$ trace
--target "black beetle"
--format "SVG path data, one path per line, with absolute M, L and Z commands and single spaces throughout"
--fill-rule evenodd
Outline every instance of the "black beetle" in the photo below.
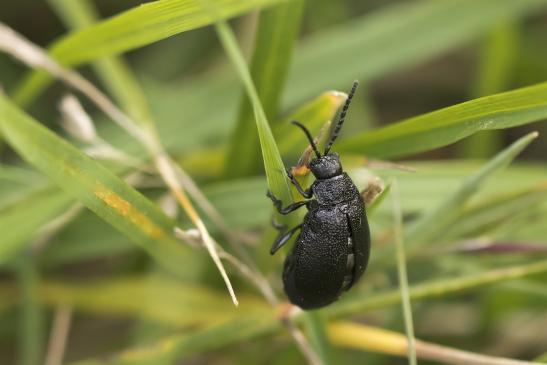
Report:
M 272 255 L 287 242 L 297 230 L 301 230 L 293 248 L 285 259 L 283 277 L 284 289 L 291 302 L 303 309 L 311 309 L 323 307 L 337 300 L 340 295 L 354 285 L 365 271 L 368 262 L 370 249 L 370 233 L 363 200 L 358 190 L 351 179 L 343 170 L 337 153 L 329 153 L 331 147 L 338 135 L 359 82 L 355 81 L 340 115 L 338 122 L 321 156 L 310 133 L 305 126 L 296 121 L 292 122 L 304 131 L 316 156 L 311 161 L 309 166 L 316 179 L 308 190 L 304 190 L 291 173 L 287 171 L 288 176 L 300 194 L 308 200 L 300 201 L 283 208 L 281 201 L 268 191 L 267 195 L 281 214 L 287 214 L 303 206 L 307 207 L 308 211 L 302 224 L 288 230 L 286 226 L 274 225 L 280 232 L 273 244 L 270 251 Z

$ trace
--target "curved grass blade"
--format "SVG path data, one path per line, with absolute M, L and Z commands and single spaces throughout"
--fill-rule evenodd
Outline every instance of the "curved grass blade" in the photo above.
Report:
M 458 208 L 462 206 L 479 188 L 487 178 L 491 177 L 493 173 L 509 165 L 516 156 L 521 152 L 538 136 L 538 132 L 532 132 L 518 140 L 497 155 L 486 164 L 477 172 L 469 177 L 456 192 L 452 194 L 439 204 L 436 208 L 432 209 L 411 226 L 404 234 L 409 246 L 409 256 L 416 253 L 419 248 L 430 243 L 432 238 L 436 232 L 442 231 L 453 216 L 458 212 Z
M 514 190 L 509 193 L 498 195 L 475 204 L 466 204 L 458 210 L 452 220 L 452 224 L 439 235 L 438 239 L 442 239 L 445 242 L 450 242 L 459 238 L 476 237 L 486 234 L 490 237 L 498 235 L 500 230 L 504 233 L 520 216 L 529 214 L 535 211 L 534 207 L 547 202 L 547 179 L 543 182 L 521 190 Z
M 217 32 L 225 50 L 235 67 L 250 99 L 253 107 L 256 125 L 260 142 L 264 166 L 268 182 L 269 190 L 285 203 L 292 201 L 290 190 L 285 175 L 285 168 L 266 116 L 261 103 L 260 99 L 236 39 L 232 31 L 224 21 L 221 20 L 216 23 Z
M 250 68 L 251 75 L 267 119 L 273 121 L 277 117 L 279 102 L 286 80 L 291 59 L 293 45 L 297 37 L 304 6 L 304 0 L 296 0 L 276 6 L 261 13 L 255 43 L 254 52 Z M 256 142 L 257 136 L 253 106 L 249 98 L 244 95 L 235 127 L 233 131 L 225 162 L 225 175 L 230 178 L 253 175 L 260 171 L 260 158 L 259 147 Z
M 140 47 L 183 32 L 212 24 L 213 20 L 209 13 L 200 6 L 198 0 L 163 0 L 146 3 L 126 11 L 121 14 L 105 20 L 97 24 L 75 32 L 55 42 L 50 49 L 50 55 L 64 66 L 76 66 L 104 56 L 116 54 Z M 252 9 L 273 4 L 281 0 L 215 0 L 214 4 L 218 14 L 223 19 L 228 18 L 242 14 Z M 47 86 L 51 79 L 47 74 L 35 70 L 25 80 L 15 93 L 15 99 L 18 103 L 27 104 L 42 90 Z
M 21 111 L 16 105 L 4 96 L 0 96 L 0 129 L 6 140 L 24 159 L 51 178 L 57 185 L 77 199 L 103 219 L 138 244 L 163 265 L 175 273 L 186 276 L 193 276 L 196 269 L 192 252 L 173 236 L 174 223 L 168 218 L 151 202 L 112 173 Z
M 477 99 L 419 116 L 375 130 L 366 132 L 340 141 L 337 146 L 338 150 L 347 152 L 362 153 L 380 158 L 391 158 L 409 155 L 433 149 L 453 143 L 474 133 L 483 130 L 508 128 L 533 122 L 547 118 L 547 82 L 516 90 Z

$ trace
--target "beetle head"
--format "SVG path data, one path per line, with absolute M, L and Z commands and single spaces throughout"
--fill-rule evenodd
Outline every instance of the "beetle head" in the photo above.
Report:
M 314 159 L 310 162 L 310 169 L 314 175 L 318 179 L 327 179 L 342 174 L 342 167 L 337 153 L 330 153 Z

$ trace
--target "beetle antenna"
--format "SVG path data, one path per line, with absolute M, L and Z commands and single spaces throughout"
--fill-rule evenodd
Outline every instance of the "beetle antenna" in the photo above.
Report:
M 344 105 L 337 124 L 330 139 L 325 148 L 324 155 L 328 154 L 334 142 L 338 136 L 341 128 L 345 120 L 346 115 L 350 105 L 353 97 L 356 91 L 359 81 L 355 80 Z
M 292 121 L 291 123 L 299 127 L 303 130 L 307 137 L 311 146 L 313 149 L 318 159 L 319 157 L 320 159 L 321 155 L 316 145 L 314 140 L 311 135 L 311 134 L 307 128 L 304 125 L 297 121 Z

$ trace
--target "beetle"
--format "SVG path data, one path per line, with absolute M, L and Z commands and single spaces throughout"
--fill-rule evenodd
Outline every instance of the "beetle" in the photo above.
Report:
M 297 190 L 305 199 L 282 208 L 282 202 L 269 191 L 267 195 L 271 200 L 279 213 L 285 215 L 305 205 L 308 211 L 301 224 L 289 230 L 285 225 L 273 224 L 279 233 L 272 246 L 270 252 L 273 256 L 300 229 L 299 234 L 292 249 L 285 259 L 283 273 L 284 290 L 291 302 L 305 310 L 323 307 L 337 300 L 342 293 L 350 289 L 359 279 L 366 269 L 370 252 L 370 233 L 363 199 L 353 181 L 343 170 L 338 154 L 330 150 L 339 133 L 358 85 L 355 81 L 345 103 L 335 128 L 330 137 L 323 153 L 320 153 L 308 129 L 296 120 L 291 123 L 302 129 L 315 153 L 315 157 L 309 162 L 309 167 L 316 179 L 307 190 L 303 189 L 291 172 L 287 170 L 288 177 Z

